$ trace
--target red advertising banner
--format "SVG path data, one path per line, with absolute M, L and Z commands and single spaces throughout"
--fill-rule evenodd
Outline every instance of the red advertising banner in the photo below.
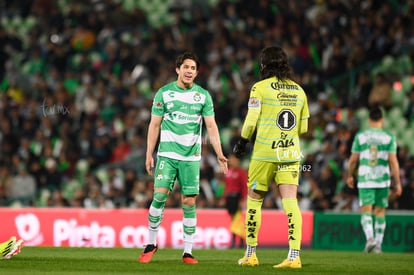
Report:
M 147 242 L 147 209 L 102 209 L 58 208 L 0 208 L 0 213 L 2 229 L 0 233 L 0 241 L 5 240 L 13 235 L 24 240 L 26 246 L 46 246 L 95 247 L 143 247 Z M 195 249 L 211 248 L 222 249 L 229 248 L 231 244 L 230 219 L 226 210 L 215 210 L 199 209 L 197 213 L 197 228 L 194 245 Z M 287 246 L 287 219 L 283 211 L 277 210 L 262 210 L 262 224 L 259 236 L 259 246 Z M 158 237 L 158 245 L 162 247 L 183 248 L 182 233 L 182 209 L 166 209 Z M 303 247 L 310 247 L 313 233 L 313 213 L 308 211 L 302 213 L 303 219 L 303 230 L 302 243 Z

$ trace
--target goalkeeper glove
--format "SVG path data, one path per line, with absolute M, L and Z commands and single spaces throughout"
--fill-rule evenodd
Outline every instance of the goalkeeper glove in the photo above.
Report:
M 246 146 L 249 141 L 249 140 L 244 138 L 240 138 L 240 139 L 235 145 L 233 149 L 233 152 L 236 157 L 239 158 L 243 157 L 246 153 Z

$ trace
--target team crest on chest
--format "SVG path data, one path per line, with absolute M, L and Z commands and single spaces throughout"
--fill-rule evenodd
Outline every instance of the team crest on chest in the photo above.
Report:
M 193 97 L 194 101 L 199 102 L 201 99 L 201 97 L 200 93 L 196 92 L 198 93 L 195 93 Z

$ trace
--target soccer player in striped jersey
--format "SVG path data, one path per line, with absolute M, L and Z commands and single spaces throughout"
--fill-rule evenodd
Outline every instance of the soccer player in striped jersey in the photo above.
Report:
M 289 250 L 288 257 L 281 263 L 273 267 L 278 268 L 302 268 L 299 252 L 301 245 L 302 218 L 297 199 L 298 182 L 300 171 L 300 161 L 302 157 L 299 141 L 299 135 L 307 132 L 309 113 L 306 94 L 300 86 L 292 80 L 291 69 L 288 63 L 288 57 L 282 48 L 278 46 L 272 46 L 263 49 L 260 55 L 261 71 L 261 80 L 255 83 L 251 89 L 248 104 L 248 111 L 241 132 L 241 138 L 232 149 L 236 156 L 241 157 L 246 153 L 246 146 L 256 130 L 256 137 L 249 167 L 248 176 L 248 193 L 246 215 L 246 240 L 247 246 L 245 256 L 237 262 L 243 266 L 255 266 L 259 264 L 256 254 L 256 247 L 258 243 L 258 234 L 261 223 L 261 209 L 264 197 L 272 180 L 276 183 L 282 198 L 282 205 L 288 219 L 288 236 Z
M 370 127 L 357 133 L 353 141 L 352 149 L 352 153 L 349 160 L 349 166 L 347 180 L 347 185 L 351 188 L 355 187 L 353 175 L 359 162 L 358 170 L 357 183 L 361 216 L 361 223 L 366 239 L 365 252 L 382 253 L 381 247 L 386 226 L 385 212 L 388 206 L 389 194 L 391 183 L 391 175 L 394 180 L 395 194 L 400 197 L 402 190 L 400 178 L 399 165 L 396 153 L 397 149 L 396 140 L 394 135 L 382 129 L 384 119 L 380 107 L 374 107 L 370 109 L 368 122 Z M 375 209 L 375 220 L 373 223 L 372 213 L 374 205 Z
M 202 136 L 202 121 L 204 121 L 210 142 L 215 152 L 222 172 L 226 174 L 228 170 L 227 160 L 222 151 L 219 133 L 215 118 L 213 103 L 209 92 L 194 82 L 199 70 L 199 59 L 194 53 L 186 52 L 176 58 L 176 66 L 177 80 L 162 87 L 158 90 L 153 101 L 151 120 L 148 129 L 146 159 L 145 163 L 148 174 L 154 177 L 154 193 L 148 216 L 149 226 L 149 236 L 148 243 L 138 260 L 142 263 L 149 263 L 153 255 L 157 250 L 157 235 L 163 216 L 165 204 L 169 193 L 177 180 L 179 184 L 181 195 L 181 202 L 183 213 L 183 234 L 184 250 L 182 258 L 183 263 L 195 264 L 199 263 L 192 255 L 193 240 L 196 229 L 196 198 L 199 193 L 199 182 Z M 153 155 L 158 138 L 160 138 L 155 169 Z

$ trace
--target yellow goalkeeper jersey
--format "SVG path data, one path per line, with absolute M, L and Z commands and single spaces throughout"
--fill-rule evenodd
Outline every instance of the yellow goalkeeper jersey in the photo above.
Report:
M 241 136 L 250 140 L 256 129 L 256 138 L 252 155 L 252 159 L 257 160 L 273 162 L 292 162 L 299 161 L 303 156 L 300 150 L 299 135 L 307 132 L 309 113 L 307 97 L 304 91 L 298 84 L 290 80 L 279 81 L 276 77 L 271 77 L 258 82 L 254 84 L 250 92 L 250 97 L 248 103 L 248 112 L 244 122 Z

